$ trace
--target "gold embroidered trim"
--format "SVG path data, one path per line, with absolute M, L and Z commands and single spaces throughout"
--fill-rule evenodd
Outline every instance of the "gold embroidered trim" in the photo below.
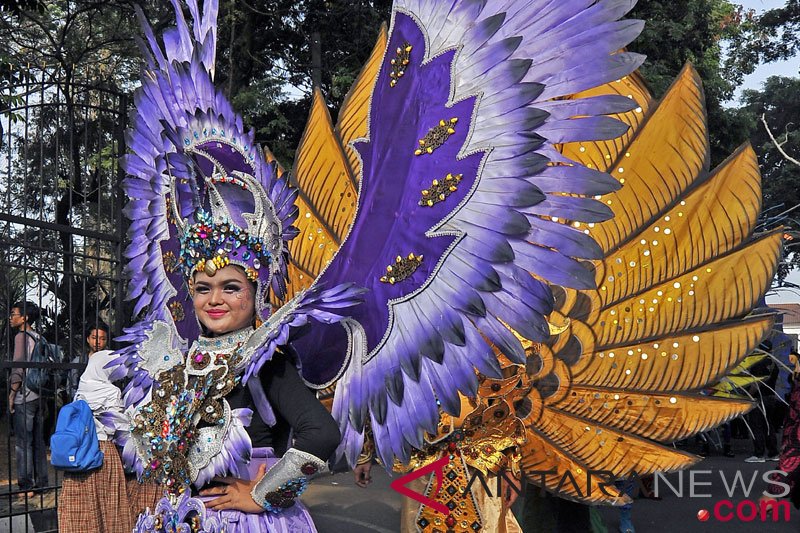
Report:
M 390 87 L 395 87 L 399 79 L 404 75 L 406 66 L 410 63 L 410 53 L 413 47 L 408 42 L 404 42 L 402 46 L 397 48 L 395 56 L 390 62 L 392 67 L 392 71 L 389 75 L 391 79 L 390 83 Z
M 395 263 L 386 267 L 386 274 L 379 279 L 384 283 L 394 284 L 403 281 L 412 275 L 421 264 L 423 259 L 422 255 L 418 256 L 411 252 L 407 257 L 396 256 Z
M 443 201 L 453 193 L 457 191 L 458 185 L 462 179 L 463 175 L 459 174 L 454 175 L 449 172 L 443 180 L 434 179 L 430 188 L 421 191 L 421 199 L 418 201 L 420 206 L 432 207 L 436 204 Z
M 455 133 L 455 126 L 458 121 L 457 116 L 448 120 L 440 120 L 438 125 L 430 129 L 424 137 L 418 141 L 420 147 L 414 153 L 417 155 L 430 154 L 445 143 L 451 135 Z

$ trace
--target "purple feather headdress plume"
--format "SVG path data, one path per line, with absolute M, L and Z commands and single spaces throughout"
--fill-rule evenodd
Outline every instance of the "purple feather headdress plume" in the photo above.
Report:
M 178 26 L 164 32 L 162 46 L 139 11 L 145 39 L 141 44 L 146 58 L 142 86 L 135 94 L 136 109 L 127 138 L 131 152 L 121 161 L 127 174 L 123 187 L 130 200 L 124 211 L 131 220 L 127 272 L 131 280 L 129 298 L 136 301 L 135 312 L 146 311 L 146 320 L 174 322 L 178 334 L 186 345 L 200 333 L 190 301 L 188 279 L 199 267 L 209 274 L 228 264 L 239 264 L 258 285 L 257 308 L 262 321 L 270 316 L 269 289 L 279 298 L 285 293 L 289 241 L 298 233 L 292 225 L 297 216 L 296 191 L 289 187 L 286 178 L 279 178 L 274 164 L 267 163 L 260 148 L 254 142 L 254 132 L 245 132 L 241 117 L 235 114 L 226 97 L 213 86 L 217 7 L 215 2 L 204 2 L 202 15 L 195 0 L 186 2 L 193 20 L 190 29 L 177 2 L 173 0 Z

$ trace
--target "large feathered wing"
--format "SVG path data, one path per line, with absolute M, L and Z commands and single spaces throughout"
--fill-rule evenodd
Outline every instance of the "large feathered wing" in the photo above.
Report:
M 587 234 L 553 221 L 562 218 L 596 224 L 611 217 L 611 209 L 591 197 L 615 191 L 620 184 L 606 174 L 574 162 L 557 149 L 562 142 L 610 141 L 626 131 L 625 125 L 607 115 L 625 112 L 636 105 L 623 95 L 605 95 L 575 100 L 564 97 L 628 75 L 642 62 L 638 55 L 616 52 L 640 33 L 640 22 L 620 20 L 633 2 L 479 2 L 450 0 L 442 2 L 397 1 L 385 45 L 375 50 L 335 127 L 318 97 L 295 166 L 301 200 L 308 197 L 307 210 L 300 213 L 301 234 L 297 242 L 297 279 L 317 273 L 316 287 L 352 282 L 369 289 L 364 303 L 355 308 L 344 326 L 316 327 L 298 341 L 305 380 L 320 389 L 338 380 L 334 411 L 345 437 L 343 448 L 352 462 L 360 449 L 364 425 L 369 419 L 382 460 L 407 459 L 410 449 L 421 444 L 424 430 L 434 431 L 441 406 L 447 413 L 459 412 L 459 392 L 472 397 L 477 389 L 476 369 L 487 376 L 499 376 L 500 367 L 493 345 L 512 361 L 524 362 L 526 352 L 516 334 L 527 340 L 546 340 L 550 332 L 545 318 L 554 305 L 549 283 L 581 289 L 594 288 L 593 274 L 577 260 L 600 258 L 601 250 Z
M 527 441 L 519 447 L 526 472 L 556 470 L 558 474 L 531 479 L 564 494 L 563 472 L 607 471 L 619 476 L 678 470 L 696 462 L 700 458 L 662 445 L 711 428 L 752 408 L 750 401 L 717 399 L 696 393 L 723 377 L 754 349 L 773 325 L 773 315 L 751 314 L 772 279 L 780 253 L 780 233 L 752 236 L 760 209 L 760 178 L 755 155 L 749 145 L 741 148 L 711 173 L 708 169 L 708 134 L 702 87 L 695 70 L 687 66 L 661 101 L 656 104 L 635 76 L 622 79 L 595 90 L 610 94 L 636 94 L 640 106 L 619 118 L 633 126 L 624 143 L 571 143 L 562 147 L 564 154 L 612 174 L 624 187 L 600 198 L 616 215 L 609 221 L 590 225 L 571 223 L 596 239 L 603 249 L 603 259 L 593 262 L 597 290 L 557 289 L 552 321 L 568 328 L 536 349 L 529 350 L 528 368 L 537 370 L 527 377 L 534 382 L 527 399 L 535 406 L 524 419 Z M 601 491 L 587 486 L 585 477 L 576 476 L 579 491 L 568 489 L 565 495 L 587 501 L 616 501 Z

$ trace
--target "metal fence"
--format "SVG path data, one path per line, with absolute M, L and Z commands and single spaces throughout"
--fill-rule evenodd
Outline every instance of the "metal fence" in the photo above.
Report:
M 57 531 L 57 503 L 62 474 L 50 468 L 36 467 L 25 477 L 36 485 L 32 488 L 18 478 L 25 473 L 19 463 L 28 464 L 40 445 L 48 446 L 59 408 L 71 399 L 71 381 L 85 366 L 89 349 L 87 337 L 98 324 L 105 323 L 111 327 L 109 340 L 121 331 L 125 314 L 122 269 L 123 224 L 119 158 L 123 152 L 127 102 L 124 94 L 47 69 L 15 70 L 6 67 L 0 79 L 0 317 L 4 318 L 0 348 L 0 365 L 3 371 L 0 422 L 0 453 L 0 532 Z M 14 361 L 14 345 L 25 347 L 17 313 L 32 318 L 38 308 L 40 315 L 32 330 L 62 348 L 60 360 L 49 363 Z M 26 403 L 19 392 L 14 407 L 16 415 L 9 414 L 9 382 L 12 372 L 21 375 L 36 367 L 44 367 L 57 383 L 57 390 Z M 33 413 L 34 431 L 29 436 L 23 422 L 25 413 Z

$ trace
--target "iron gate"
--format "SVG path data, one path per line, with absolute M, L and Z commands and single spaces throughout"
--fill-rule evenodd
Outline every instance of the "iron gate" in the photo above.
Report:
M 61 475 L 48 466 L 47 480 L 41 471 L 36 473 L 36 490 L 21 490 L 18 484 L 18 454 L 25 462 L 32 451 L 25 438 L 13 434 L 12 416 L 9 412 L 9 378 L 13 368 L 47 367 L 58 380 L 58 392 L 37 399 L 35 423 L 47 446 L 59 407 L 70 400 L 70 370 L 75 377 L 87 361 L 87 336 L 97 323 L 104 322 L 111 327 L 111 339 L 120 332 L 126 318 L 122 277 L 122 250 L 124 234 L 119 159 L 123 152 L 127 102 L 124 94 L 89 82 L 65 81 L 61 72 L 46 69 L 16 70 L 5 67 L 0 82 L 0 311 L 4 320 L 0 346 L 3 372 L 0 423 L 0 461 L 0 531 L 57 531 L 56 512 Z M 34 330 L 62 348 L 61 361 L 37 364 L 12 361 L 16 330 L 11 327 L 10 309 L 17 303 L 27 315 L 36 307 L 42 311 Z

